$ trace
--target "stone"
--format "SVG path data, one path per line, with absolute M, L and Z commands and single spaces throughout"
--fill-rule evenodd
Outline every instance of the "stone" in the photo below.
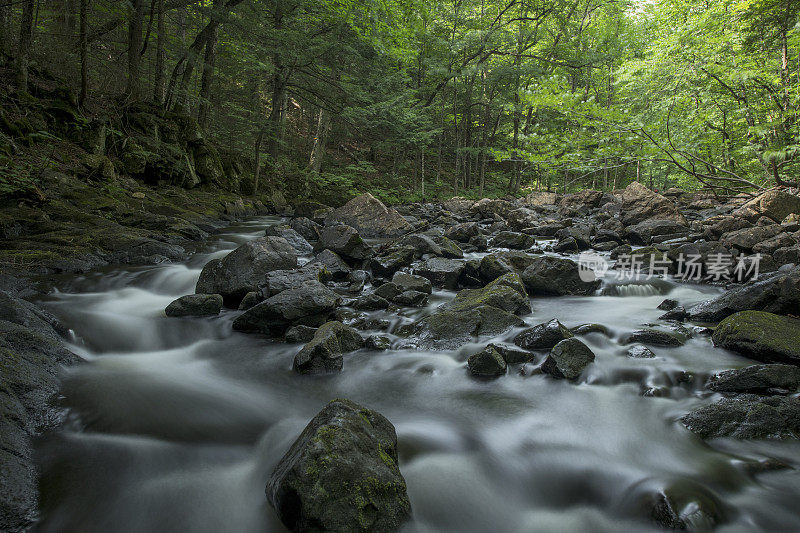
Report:
M 556 378 L 573 380 L 578 378 L 586 367 L 595 360 L 595 354 L 583 342 L 576 338 L 568 338 L 557 343 L 551 350 L 541 367 L 542 371 Z
M 304 217 L 298 217 L 291 220 L 290 227 L 300 235 L 307 241 L 317 241 L 319 238 L 321 230 L 321 226 L 308 218 Z
M 381 285 L 373 291 L 373 293 L 387 300 L 393 301 L 392 300 L 404 291 L 396 284 L 392 282 L 388 282 Z
M 712 531 L 717 524 L 723 521 L 722 505 L 714 495 L 706 488 L 696 483 L 684 479 L 676 483 L 652 494 L 648 495 L 646 505 L 649 509 L 652 520 L 664 528 L 675 530 L 706 531 Z
M 369 258 L 373 255 L 373 251 L 363 240 L 356 229 L 350 226 L 339 224 L 340 225 L 327 226 L 321 231 L 319 239 L 314 247 L 315 252 L 320 252 L 324 250 L 329 250 L 343 257 L 355 260 L 364 260 Z
M 742 394 L 732 398 L 723 398 L 715 403 L 691 412 L 681 418 L 681 422 L 691 431 L 704 439 L 728 437 L 738 439 L 800 439 L 800 398 L 792 396 L 775 396 L 767 397 L 748 394 Z
M 266 489 L 267 499 L 289 531 L 328 531 L 377 533 L 398 531 L 411 516 L 411 507 L 405 481 L 398 467 L 397 439 L 394 427 L 387 419 L 378 413 L 347 400 L 334 400 L 312 419 L 271 473 Z
M 620 342 L 624 345 L 635 343 L 639 343 L 652 346 L 671 347 L 681 346 L 685 343 L 685 339 L 677 333 L 663 331 L 652 329 L 642 329 L 630 333 L 623 336 Z
M 432 285 L 429 279 L 424 277 L 401 272 L 399 272 L 394 274 L 392 281 L 401 291 L 416 291 L 428 294 L 432 294 Z
M 365 341 L 365 347 L 370 350 L 381 351 L 387 350 L 391 348 L 391 340 L 388 336 L 382 335 L 370 335 Z
M 553 251 L 561 253 L 577 253 L 580 249 L 577 240 L 572 236 L 561 239 L 553 246 Z
M 777 315 L 770 313 L 758 311 L 742 311 L 729 316 L 722 321 L 715 330 L 712 337 L 715 346 L 733 351 L 759 361 L 785 363 L 796 365 L 800 365 L 800 319 Z
M 260 237 L 242 245 L 223 258 L 211 261 L 202 269 L 196 288 L 196 294 L 221 294 L 227 306 L 236 307 L 244 296 L 249 292 L 258 290 L 267 273 L 274 270 L 293 269 L 297 266 L 297 255 L 295 250 L 283 237 Z
M 671 299 L 664 299 L 657 307 L 657 309 L 665 311 L 670 311 L 674 309 L 679 305 L 678 301 Z
M 636 245 L 648 245 L 656 241 L 664 241 L 663 237 L 675 238 L 687 235 L 690 229 L 684 224 L 673 220 L 649 219 L 643 221 L 628 228 L 625 234 L 630 243 Z
M 410 306 L 415 307 L 424 305 L 427 302 L 429 294 L 423 292 L 412 290 L 406 290 L 393 298 L 392 302 L 399 305 Z
M 417 254 L 417 250 L 413 246 L 404 245 L 400 246 L 395 246 L 378 255 L 370 260 L 369 265 L 374 275 L 381 277 L 389 277 L 399 270 L 410 265 L 414 260 Z
M 459 278 L 464 268 L 464 262 L 460 260 L 440 258 L 437 257 L 429 259 L 422 264 L 414 269 L 415 274 L 427 278 L 431 282 L 433 286 L 449 289 L 454 289 L 457 287 Z
M 238 310 L 247 310 L 264 300 L 264 296 L 260 292 L 256 291 L 249 291 L 243 298 L 238 307 Z
M 723 246 L 736 249 L 743 253 L 749 254 L 754 251 L 754 247 L 763 242 L 776 236 L 784 230 L 779 224 L 772 224 L 767 226 L 756 226 L 726 233 L 720 237 L 720 242 Z
M 466 223 L 459 224 L 449 227 L 444 233 L 445 237 L 454 241 L 465 243 L 469 242 L 471 238 L 478 236 L 479 232 L 478 224 L 474 222 L 468 222 Z
M 612 336 L 609 328 L 601 324 L 591 323 L 577 325 L 569 330 L 576 335 L 584 335 L 594 333 L 599 333 L 608 337 Z
M 388 309 L 390 302 L 378 295 L 372 293 L 361 296 L 357 299 L 353 306 L 354 308 L 366 311 Z
M 760 277 L 758 280 L 728 291 L 716 298 L 702 302 L 688 309 L 689 316 L 692 320 L 702 322 L 717 322 L 739 311 L 756 310 L 785 315 L 789 314 L 796 315 L 800 314 L 800 266 L 790 269 L 780 271 Z
M 514 314 L 486 304 L 473 308 L 458 310 L 440 310 L 435 313 L 399 330 L 397 334 L 413 336 L 402 345 L 408 347 L 439 349 L 455 349 L 482 336 L 502 334 L 513 327 L 519 327 L 525 323 Z
M 307 255 L 312 253 L 313 249 L 312 245 L 299 233 L 287 225 L 274 225 L 266 228 L 265 233 L 268 236 L 282 237 L 301 255 Z
M 285 336 L 285 341 L 288 343 L 306 343 L 312 340 L 318 328 L 309 327 L 309 326 L 298 325 L 287 330 Z
M 637 344 L 630 347 L 626 352 L 627 357 L 640 359 L 643 358 L 655 358 L 656 356 L 654 352 L 647 347 L 641 344 Z
M 512 272 L 522 273 L 527 267 L 534 263 L 535 258 L 527 253 L 516 251 L 510 251 L 506 252 L 496 252 L 485 256 L 480 260 L 479 271 L 480 278 L 486 281 L 491 281 L 505 274 Z
M 321 283 L 312 281 L 295 288 L 283 291 L 269 298 L 246 311 L 233 321 L 233 330 L 249 332 L 271 333 L 277 331 L 282 333 L 291 325 L 297 325 L 318 326 L 325 322 L 328 315 L 333 312 L 342 298 Z
M 602 281 L 596 280 L 587 283 L 581 279 L 578 264 L 569 259 L 550 256 L 542 256 L 534 259 L 533 263 L 524 270 L 521 277 L 530 295 L 553 295 L 557 296 L 570 295 L 592 295 L 599 287 Z
M 652 191 L 638 182 L 633 182 L 622 192 L 622 220 L 625 225 L 637 224 L 648 219 L 670 220 L 686 226 L 687 222 L 674 203 L 666 197 Z
M 294 358 L 293 369 L 299 374 L 321 374 L 341 371 L 343 364 L 343 354 L 358 350 L 364 346 L 364 340 L 356 330 L 337 321 L 332 321 L 324 324 L 317 329 L 313 337 L 300 351 Z
M 574 337 L 572 332 L 556 319 L 548 321 L 527 329 L 518 334 L 514 339 L 514 343 L 522 348 L 529 350 L 549 350 L 562 341 Z
M 800 264 L 800 245 L 793 246 L 780 248 L 773 252 L 773 258 L 778 265 L 793 264 Z
M 346 278 L 350 274 L 351 270 L 347 264 L 339 255 L 332 251 L 326 249 L 320 252 L 310 264 L 322 264 L 330 274 L 333 280 L 341 280 Z
M 756 244 L 752 248 L 752 252 L 764 255 L 772 254 L 779 249 L 796 246 L 798 242 L 797 239 L 788 233 L 783 232 Z
M 585 189 L 574 194 L 568 194 L 562 197 L 558 202 L 559 207 L 566 208 L 578 208 L 593 209 L 600 206 L 604 196 L 602 192 L 600 191 L 589 189 Z
M 469 357 L 467 362 L 469 371 L 473 376 L 486 378 L 497 377 L 505 374 L 507 369 L 507 364 L 503 357 L 493 348 L 488 346 L 483 350 L 474 354 Z
M 487 346 L 487 348 L 491 348 L 495 350 L 500 354 L 507 364 L 518 364 L 530 362 L 534 359 L 534 354 L 526 350 L 523 350 L 513 345 L 502 343 L 492 343 Z
M 747 202 L 740 208 L 734 211 L 733 215 L 739 217 L 744 218 L 752 222 L 757 221 L 760 217 L 765 216 L 776 222 L 780 223 L 788 216 L 792 214 L 800 214 L 800 197 L 783 191 L 775 190 L 770 190 Z
M 395 237 L 411 231 L 412 227 L 395 209 L 389 208 L 369 193 L 365 193 L 351 200 L 344 205 L 330 213 L 325 220 L 326 226 L 337 223 L 353 227 L 362 235 L 369 238 L 374 237 Z
M 223 305 L 223 297 L 218 294 L 192 294 L 183 296 L 170 303 L 165 310 L 165 314 L 170 317 L 201 316 L 213 316 L 219 314 Z
M 709 389 L 716 392 L 741 393 L 754 393 L 758 394 L 767 393 L 778 390 L 790 393 L 796 392 L 800 386 L 800 367 L 783 364 L 759 364 L 737 369 L 723 371 L 711 377 L 706 385 Z
M 508 231 L 501 231 L 491 240 L 491 246 L 497 248 L 505 248 L 517 250 L 526 250 L 531 248 L 536 243 L 535 238 L 525 234 Z
M 452 301 L 442 305 L 440 309 L 458 311 L 470 309 L 483 305 L 488 305 L 515 314 L 526 314 L 531 312 L 528 296 L 518 274 L 510 273 L 502 276 L 491 282 L 481 289 L 465 289 L 460 291 Z
M 291 270 L 277 270 L 267 273 L 262 283 L 262 294 L 267 297 L 272 296 L 289 289 L 295 288 L 304 284 L 304 283 L 313 281 L 325 283 L 331 279 L 331 275 L 321 263 L 308 263 L 302 267 Z

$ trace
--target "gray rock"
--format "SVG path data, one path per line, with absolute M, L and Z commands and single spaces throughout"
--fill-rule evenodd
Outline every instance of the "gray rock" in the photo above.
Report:
M 297 267 L 297 255 L 295 250 L 285 239 L 278 237 L 262 237 L 246 243 L 242 245 L 220 260 L 212 260 L 202 269 L 196 288 L 196 294 L 221 294 L 227 306 L 236 307 L 244 296 L 249 292 L 258 290 L 266 274 L 274 270 L 291 269 Z
M 480 289 L 465 289 L 459 292 L 453 300 L 441 306 L 441 309 L 458 311 L 477 307 L 481 305 L 489 305 L 514 314 L 526 314 L 531 312 L 529 299 L 519 275 L 515 273 L 508 273 L 496 279 Z
M 428 294 L 413 290 L 406 290 L 393 298 L 392 302 L 399 305 L 415 307 L 424 305 L 428 299 Z
M 537 259 L 524 252 L 514 251 L 507 252 L 496 252 L 485 256 L 480 260 L 479 272 L 480 278 L 486 281 L 491 281 L 502 275 L 512 272 L 521 273 Z
M 347 278 L 351 272 L 350 268 L 344 260 L 336 253 L 326 249 L 317 254 L 314 260 L 308 264 L 322 264 L 334 280 L 341 280 Z
M 459 278 L 464 268 L 464 262 L 460 260 L 440 258 L 430 258 L 419 267 L 415 268 L 415 273 L 430 280 L 433 286 L 454 289 L 457 287 Z
M 712 337 L 715 346 L 731 350 L 756 360 L 767 362 L 776 362 L 800 365 L 800 319 L 777 315 L 759 311 L 744 311 L 729 316 L 718 325 Z
M 396 297 L 403 292 L 399 286 L 392 282 L 388 282 L 381 285 L 376 289 L 372 292 L 377 295 L 383 298 L 391 301 Z
M 244 297 L 238 306 L 238 310 L 247 310 L 264 300 L 264 296 L 262 295 L 260 291 L 249 291 Z
M 518 364 L 530 362 L 534 359 L 534 354 L 528 351 L 519 348 L 515 346 L 502 343 L 492 343 L 487 346 L 487 348 L 491 348 L 495 350 L 500 354 L 507 364 Z
M 675 203 L 663 196 L 648 189 L 638 182 L 632 182 L 622 193 L 622 222 L 627 225 L 637 224 L 649 219 L 671 220 L 686 225 L 687 221 L 678 209 Z
M 556 319 L 548 321 L 527 329 L 518 334 L 513 340 L 516 345 L 529 350 L 549 350 L 562 341 L 573 337 L 573 333 Z
M 712 390 L 718 392 L 745 393 L 767 393 L 776 389 L 788 392 L 795 392 L 800 386 L 800 367 L 782 364 L 760 364 L 721 372 L 711 377 L 706 386 Z
M 317 328 L 307 326 L 299 325 L 290 328 L 285 335 L 285 339 L 287 343 L 308 343 L 313 337 L 317 330 Z
M 465 243 L 469 242 L 471 238 L 477 236 L 479 233 L 479 228 L 477 223 L 473 222 L 469 222 L 460 224 L 450 227 L 445 231 L 444 236 L 454 241 Z
M 265 229 L 265 235 L 269 236 L 282 237 L 293 247 L 294 247 L 298 254 L 304 255 L 311 254 L 313 250 L 312 245 L 299 233 L 287 225 L 273 225 Z
M 361 296 L 357 299 L 353 306 L 357 309 L 362 310 L 376 310 L 387 309 L 391 303 L 377 294 L 372 293 Z
M 501 231 L 492 239 L 491 244 L 492 247 L 501 248 L 506 248 L 516 250 L 526 250 L 535 245 L 535 239 L 529 235 L 508 231 Z
M 541 367 L 542 371 L 550 375 L 559 379 L 574 379 L 578 378 L 586 367 L 595 360 L 595 354 L 581 341 L 575 338 L 569 338 L 561 341 L 553 347 Z
M 315 241 L 319 239 L 320 232 L 322 227 L 318 224 L 306 217 L 298 217 L 291 220 L 290 227 L 308 241 Z
M 469 371 L 473 376 L 480 377 L 497 377 L 505 374 L 507 369 L 507 364 L 501 354 L 488 345 L 484 350 L 474 354 L 469 357 L 467 362 Z
M 410 516 L 411 508 L 404 479 L 398 467 L 397 438 L 393 425 L 380 414 L 348 400 L 334 400 L 312 419 L 273 471 L 266 488 L 267 499 L 277 512 L 284 525 L 291 531 L 324 531 L 381 533 L 397 531 Z
M 672 220 L 648 219 L 626 229 L 626 236 L 630 243 L 636 245 L 648 245 L 656 241 L 664 241 L 663 237 L 675 238 L 687 235 L 690 230 L 685 224 Z
M 332 278 L 331 274 L 322 263 L 308 263 L 302 267 L 290 270 L 277 270 L 267 273 L 262 283 L 262 294 L 265 296 L 272 296 L 289 289 L 295 288 L 308 282 L 318 282 L 325 283 Z
M 392 283 L 398 286 L 401 291 L 409 291 L 407 290 L 422 292 L 428 294 L 432 294 L 432 285 L 429 279 L 424 277 L 401 272 L 397 272 L 392 279 Z
M 325 322 L 326 318 L 334 311 L 341 298 L 319 282 L 306 282 L 302 286 L 284 291 L 251 308 L 235 319 L 233 323 L 233 329 L 238 331 L 268 333 L 278 332 L 283 333 L 290 324 L 298 325 L 318 326 Z
M 341 371 L 343 364 L 343 354 L 357 350 L 364 346 L 364 340 L 356 330 L 337 321 L 332 321 L 324 324 L 318 328 L 313 337 L 298 353 L 295 357 L 293 367 L 296 372 L 303 374 L 320 374 Z
M 411 246 L 394 246 L 383 252 L 370 260 L 369 265 L 374 275 L 381 277 L 389 277 L 399 270 L 411 264 L 414 260 L 417 254 L 417 250 Z
M 170 317 L 201 316 L 213 316 L 219 314 L 223 305 L 223 297 L 218 294 L 193 294 L 183 296 L 170 303 L 165 310 L 165 314 Z
M 580 276 L 578 264 L 568 259 L 549 256 L 536 258 L 532 264 L 522 272 L 522 280 L 530 294 L 535 295 L 592 295 L 599 287 L 602 281 L 596 280 L 589 282 L 583 281 Z
M 627 357 L 640 359 L 643 358 L 655 358 L 656 356 L 654 352 L 647 347 L 641 344 L 637 344 L 628 348 L 626 353 Z
M 724 398 L 715 403 L 687 414 L 681 420 L 687 428 L 704 439 L 727 437 L 739 439 L 767 439 L 800 438 L 800 398 L 789 396 L 776 396 L 768 397 L 743 394 L 732 398 Z
M 388 350 L 391 346 L 391 339 L 384 335 L 372 335 L 366 338 L 365 347 L 370 350 L 381 351 Z
M 326 225 L 338 223 L 350 226 L 366 237 L 392 237 L 401 235 L 412 230 L 412 226 L 394 209 L 388 208 L 381 202 L 369 193 L 365 193 L 351 200 L 346 204 L 330 213 L 325 220 Z
M 773 224 L 768 226 L 757 226 L 742 229 L 727 233 L 721 236 L 720 243 L 729 248 L 734 248 L 744 253 L 751 253 L 756 245 L 774 237 L 784 230 L 779 224 Z
M 321 231 L 320 237 L 314 248 L 315 251 L 320 252 L 324 250 L 329 250 L 343 257 L 355 260 L 364 260 L 369 258 L 373 255 L 373 251 L 363 240 L 355 228 L 346 225 L 340 224 L 339 225 L 327 226 Z
M 404 346 L 421 348 L 454 349 L 479 337 L 490 335 L 498 335 L 507 331 L 513 327 L 521 326 L 525 323 L 517 316 L 501 309 L 487 305 L 482 305 L 475 308 L 451 311 L 447 310 L 441 310 L 410 325 L 399 329 L 397 334 L 413 336 L 405 342 Z
M 685 343 L 685 339 L 680 335 L 676 333 L 668 332 L 652 329 L 637 330 L 622 337 L 621 344 L 626 344 L 639 343 L 653 346 L 670 347 L 680 346 Z

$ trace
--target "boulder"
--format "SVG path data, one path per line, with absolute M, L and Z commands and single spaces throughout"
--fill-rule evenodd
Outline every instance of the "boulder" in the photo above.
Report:
M 304 217 L 298 217 L 291 220 L 290 227 L 299 234 L 307 241 L 318 241 L 321 230 L 321 226 L 308 218 Z
M 507 364 L 503 357 L 492 347 L 488 346 L 483 350 L 474 354 L 469 357 L 467 362 L 469 371 L 473 376 L 480 377 L 497 377 L 505 374 L 507 369 Z
M 522 348 L 529 350 L 549 350 L 562 341 L 574 337 L 573 333 L 556 319 L 548 321 L 527 329 L 518 334 L 514 339 L 514 343 Z
M 520 364 L 530 362 L 534 359 L 534 354 L 526 350 L 523 350 L 515 346 L 504 343 L 492 343 L 487 346 L 487 350 L 489 348 L 493 349 L 499 353 L 507 364 Z
M 789 314 L 796 315 L 800 314 L 800 266 L 791 269 L 779 271 L 763 277 L 754 282 L 730 290 L 716 298 L 702 302 L 688 309 L 689 316 L 692 320 L 704 322 L 717 322 L 739 311 L 752 310 L 757 310 L 784 315 Z
M 541 367 L 542 371 L 558 379 L 577 379 L 586 367 L 595 360 L 595 354 L 581 341 L 573 337 L 561 341 L 553 347 Z
M 800 365 L 800 319 L 777 315 L 770 313 L 758 311 L 742 311 L 725 318 L 716 328 L 712 337 L 715 346 L 731 350 L 753 359 L 765 362 L 776 362 Z
M 343 257 L 361 261 L 372 256 L 373 251 L 363 240 L 356 229 L 350 226 L 339 224 L 340 225 L 327 226 L 322 230 L 319 239 L 314 247 L 315 252 L 320 252 L 324 250 L 329 250 Z
M 636 344 L 628 349 L 626 353 L 627 357 L 639 359 L 646 358 L 655 358 L 656 356 L 654 352 L 647 347 L 641 344 Z
M 460 197 L 454 197 L 442 203 L 444 204 L 441 206 L 446 210 L 456 214 L 463 214 L 469 211 L 475 201 Z
M 767 397 L 748 394 L 743 394 L 732 398 L 724 398 L 711 405 L 693 411 L 681 418 L 681 422 L 691 431 L 704 439 L 728 437 L 738 439 L 767 439 L 800 438 L 800 398 L 792 396 L 775 396 Z
M 407 347 L 442 349 L 455 349 L 482 336 L 502 334 L 512 328 L 521 326 L 525 323 L 517 316 L 501 309 L 487 305 L 482 305 L 474 308 L 459 310 L 441 310 L 410 325 L 399 329 L 397 334 L 410 336 L 403 345 Z
M 664 528 L 673 530 L 712 531 L 716 525 L 723 521 L 722 504 L 708 488 L 684 478 L 663 490 L 655 491 L 645 496 L 644 506 L 649 509 L 650 518 Z
M 625 234 L 630 243 L 636 245 L 648 245 L 654 242 L 662 242 L 667 239 L 683 237 L 688 234 L 689 229 L 686 225 L 673 220 L 649 219 L 627 228 Z
M 381 277 L 389 277 L 399 270 L 411 264 L 417 255 L 417 249 L 411 246 L 405 245 L 394 246 L 384 251 L 379 255 L 370 260 L 369 265 L 374 275 Z
M 223 258 L 210 261 L 202 270 L 196 286 L 196 294 L 221 294 L 228 306 L 235 307 L 249 291 L 257 291 L 267 273 L 275 270 L 292 269 L 297 266 L 297 252 L 284 238 L 268 236 L 255 239 L 242 245 Z
M 404 291 L 396 284 L 392 282 L 388 282 L 381 285 L 373 291 L 373 293 L 383 298 L 391 301 L 396 297 Z
M 364 340 L 356 330 L 337 321 L 332 321 L 324 324 L 317 329 L 313 337 L 296 355 L 294 359 L 293 368 L 299 374 L 320 374 L 341 371 L 343 364 L 343 354 L 358 350 L 364 346 Z
M 299 325 L 290 328 L 285 334 L 285 341 L 288 343 L 307 343 L 313 338 L 317 328 L 307 326 Z
M 262 288 L 262 293 L 265 297 L 272 296 L 289 289 L 295 288 L 307 282 L 315 281 L 324 283 L 330 280 L 331 276 L 327 269 L 320 263 L 308 263 L 302 267 L 291 270 L 276 270 L 268 273 L 263 281 Z
M 678 334 L 673 332 L 669 332 L 652 329 L 640 329 L 623 336 L 621 340 L 621 344 L 626 345 L 626 344 L 639 343 L 652 346 L 673 347 L 680 346 L 685 343 L 685 338 Z
M 223 297 L 218 294 L 193 294 L 183 296 L 170 303 L 165 310 L 165 314 L 170 317 L 199 316 L 213 316 L 219 314 L 223 305 Z
M 283 291 L 254 306 L 235 319 L 233 323 L 233 329 L 245 332 L 271 333 L 276 331 L 282 333 L 291 325 L 297 325 L 318 326 L 325 322 L 328 315 L 334 311 L 342 298 L 319 282 L 312 281 L 295 288 Z
M 378 310 L 387 309 L 390 305 L 389 301 L 378 295 L 371 293 L 359 297 L 352 306 L 356 309 L 369 311 L 370 310 Z
M 792 365 L 778 364 L 761 364 L 721 372 L 711 377 L 706 385 L 709 389 L 716 392 L 739 393 L 753 393 L 757 394 L 774 392 L 778 391 L 792 393 L 798 390 L 800 386 L 800 368 Z
M 770 190 L 757 197 L 747 202 L 740 208 L 734 211 L 733 215 L 754 222 L 763 216 L 767 217 L 778 223 L 782 222 L 785 218 L 791 214 L 800 214 L 800 197 L 780 190 Z
M 441 258 L 435 257 L 427 260 L 420 266 L 414 269 L 415 274 L 427 278 L 431 282 L 433 286 L 451 289 L 457 288 L 459 278 L 464 268 L 464 262 L 458 260 Z
M 554 205 L 557 203 L 559 195 L 557 193 L 538 191 L 534 191 L 525 196 L 522 201 L 526 205 L 537 207 Z
M 525 286 L 531 295 L 553 295 L 557 296 L 570 295 L 592 295 L 599 287 L 602 281 L 596 280 L 587 283 L 581 279 L 578 264 L 569 259 L 550 256 L 534 258 L 534 262 L 523 271 L 521 278 Z
M 536 243 L 535 238 L 525 234 L 509 231 L 501 231 L 491 240 L 491 246 L 497 248 L 506 248 L 516 250 L 526 250 L 531 248 Z
M 485 256 L 480 260 L 479 271 L 480 278 L 486 281 L 491 281 L 507 273 L 514 272 L 521 273 L 536 260 L 534 257 L 526 253 L 518 251 L 510 251 L 506 252 L 496 252 Z
M 339 399 L 331 402 L 313 418 L 274 469 L 266 487 L 267 499 L 289 531 L 382 532 L 395 532 L 410 518 L 411 510 L 405 481 L 398 467 L 397 439 L 394 427 L 387 419 L 378 413 L 348 400 Z
M 466 223 L 458 224 L 450 227 L 445 231 L 444 236 L 447 238 L 458 242 L 465 243 L 469 242 L 471 238 L 476 237 L 479 233 L 479 228 L 477 223 L 473 222 L 468 222 Z
M 370 335 L 365 341 L 365 347 L 370 350 L 380 351 L 384 351 L 390 349 L 391 345 L 391 340 L 388 336 L 384 335 Z
M 406 290 L 396 296 L 392 300 L 392 302 L 399 305 L 410 306 L 421 306 L 428 302 L 428 294 L 423 292 L 412 290 Z
M 344 205 L 330 213 L 325 220 L 326 225 L 341 224 L 353 227 L 362 235 L 369 238 L 374 237 L 392 237 L 401 235 L 412 230 L 412 226 L 394 209 L 388 208 L 379 200 L 367 192 L 351 200 Z
M 398 272 L 393 276 L 392 281 L 401 291 L 416 291 L 428 294 L 432 294 L 432 285 L 429 279 L 423 277 L 402 272 Z
M 654 192 L 637 182 L 632 182 L 622 193 L 622 220 L 625 225 L 637 224 L 648 219 L 657 219 L 674 221 L 686 226 L 687 222 L 674 203 L 666 197 Z
M 465 289 L 460 291 L 452 301 L 442 305 L 440 309 L 456 311 L 465 310 L 478 307 L 482 305 L 488 305 L 515 314 L 526 314 L 531 312 L 528 296 L 519 275 L 515 273 L 508 273 L 491 282 L 481 289 Z
M 767 226 L 756 226 L 742 229 L 726 233 L 720 237 L 720 242 L 723 246 L 736 249 L 743 253 L 750 253 L 754 251 L 754 247 L 759 244 L 780 234 L 783 230 L 782 226 L 778 224 L 772 224 Z
M 313 248 L 309 242 L 299 233 L 289 226 L 285 225 L 274 225 L 268 227 L 265 231 L 265 235 L 269 236 L 282 237 L 293 247 L 294 247 L 298 254 L 304 255 L 311 254 L 313 250 Z
M 585 189 L 576 193 L 564 195 L 558 202 L 558 206 L 562 208 L 569 208 L 578 209 L 576 208 L 593 209 L 599 207 L 605 195 L 600 191 L 589 189 Z
M 345 279 L 351 273 L 351 269 L 343 259 L 336 253 L 326 249 L 316 255 L 315 259 L 308 264 L 321 264 L 330 274 L 333 280 L 338 280 Z

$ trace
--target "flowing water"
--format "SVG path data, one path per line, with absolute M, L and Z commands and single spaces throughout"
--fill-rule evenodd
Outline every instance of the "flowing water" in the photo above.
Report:
M 595 332 L 581 337 L 598 356 L 577 384 L 530 373 L 534 365 L 513 368 L 505 378 L 480 382 L 467 375 L 465 359 L 485 344 L 472 344 L 455 351 L 362 351 L 345 356 L 343 373 L 317 378 L 292 373 L 292 358 L 301 346 L 277 343 L 263 336 L 235 333 L 230 326 L 238 311 L 225 311 L 217 318 L 166 318 L 162 309 L 176 297 L 193 292 L 202 264 L 259 235 L 277 219 L 261 218 L 228 228 L 198 250 L 187 263 L 99 272 L 62 281 L 44 303 L 75 331 L 73 350 L 87 361 L 66 371 L 62 397 L 69 414 L 64 430 L 42 441 L 38 451 L 42 472 L 42 532 L 247 532 L 284 531 L 263 495 L 269 472 L 309 420 L 332 398 L 345 397 L 380 411 L 397 427 L 402 468 L 415 516 L 407 530 L 464 532 L 657 531 L 642 506 L 648 494 L 671 486 L 720 501 L 721 531 L 800 531 L 800 477 L 794 468 L 752 475 L 745 464 L 775 458 L 794 467 L 800 466 L 800 446 L 796 443 L 718 441 L 707 445 L 676 422 L 681 414 L 718 398 L 703 392 L 703 383 L 712 372 L 753 362 L 712 347 L 707 336 L 697 335 L 680 348 L 654 348 L 656 359 L 630 359 L 617 341 L 624 334 L 656 320 L 662 312 L 656 309 L 667 293 L 685 305 L 711 297 L 721 289 L 668 283 L 615 288 L 610 296 L 533 298 L 529 325 L 557 317 L 567 326 L 599 322 L 612 330 L 611 338 Z M 426 309 L 402 312 L 406 321 L 430 311 L 455 293 L 440 290 Z

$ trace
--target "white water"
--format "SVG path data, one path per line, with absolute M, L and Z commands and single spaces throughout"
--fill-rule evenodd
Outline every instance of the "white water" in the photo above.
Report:
M 712 372 L 752 362 L 712 347 L 708 339 L 699 335 L 680 348 L 654 348 L 656 359 L 630 359 L 617 341 L 623 335 L 657 319 L 664 285 L 619 287 L 623 296 L 533 298 L 529 325 L 557 318 L 570 327 L 583 323 L 602 323 L 612 331 L 611 339 L 596 333 L 582 337 L 598 356 L 577 385 L 515 370 L 493 382 L 470 379 L 463 362 L 486 341 L 451 351 L 362 351 L 346 356 L 342 374 L 320 377 L 298 376 L 291 371 L 292 358 L 300 346 L 277 343 L 265 337 L 231 332 L 232 310 L 212 319 L 179 319 L 163 317 L 163 308 L 175 297 L 192 292 L 203 263 L 262 233 L 271 220 L 258 219 L 226 231 L 186 263 L 99 273 L 69 281 L 46 302 L 78 335 L 74 350 L 89 361 L 67 371 L 63 393 L 73 417 L 63 432 L 46 440 L 38 450 L 43 472 L 43 531 L 120 532 L 255 532 L 284 530 L 263 498 L 270 470 L 313 415 L 332 398 L 346 397 L 380 411 L 396 425 L 402 467 L 415 515 L 407 530 L 460 532 L 657 531 L 639 504 L 643 494 L 676 483 L 692 485 L 724 502 L 722 531 L 800 531 L 800 480 L 795 469 L 750 476 L 743 469 L 744 461 L 776 458 L 798 467 L 800 447 L 797 443 L 702 442 L 675 421 L 681 415 L 716 398 L 702 392 L 703 382 Z M 718 289 L 673 284 L 668 296 L 686 306 L 709 297 Z M 431 301 L 441 303 L 455 294 L 441 290 Z M 408 318 L 432 311 L 433 303 L 425 310 L 403 312 Z M 646 391 L 657 391 L 657 397 L 641 396 Z

